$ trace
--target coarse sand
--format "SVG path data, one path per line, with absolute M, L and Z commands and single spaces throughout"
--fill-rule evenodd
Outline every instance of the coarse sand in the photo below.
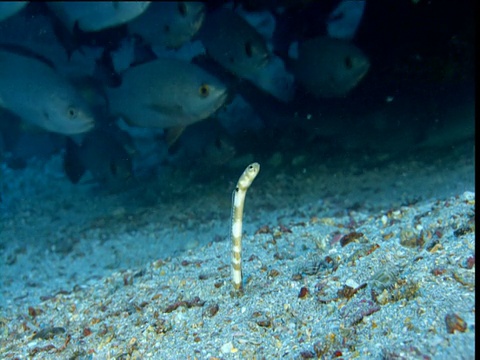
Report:
M 234 293 L 230 277 L 230 230 L 231 192 L 245 166 L 224 169 L 210 181 L 196 181 L 194 176 L 172 169 L 155 180 L 116 194 L 106 193 L 89 184 L 71 185 L 62 173 L 60 156 L 47 161 L 31 161 L 25 170 L 2 169 L 0 233 L 1 262 L 0 335 L 0 359 L 301 359 L 318 358 L 369 359 L 474 359 L 475 352 L 475 204 L 473 143 L 459 145 L 443 153 L 427 151 L 398 158 L 342 158 L 313 162 L 308 157 L 279 163 L 257 158 L 263 168 L 248 192 L 245 206 L 243 248 L 244 294 Z

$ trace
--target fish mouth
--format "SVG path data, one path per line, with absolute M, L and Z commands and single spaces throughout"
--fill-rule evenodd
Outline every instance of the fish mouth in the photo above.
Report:
M 229 93 L 226 89 L 219 93 L 217 98 L 216 99 L 212 104 L 208 110 L 203 111 L 203 115 L 201 117 L 202 119 L 206 118 L 210 116 L 222 107 L 225 103 L 229 95 Z
M 201 9 L 199 9 L 199 11 L 195 14 L 192 26 L 195 32 L 197 32 L 200 28 L 205 18 L 205 11 Z
M 355 79 L 355 84 L 357 84 L 365 77 L 369 70 L 370 66 L 370 64 L 366 63 L 368 64 L 365 64 L 360 68 L 357 76 Z
M 90 131 L 95 127 L 95 123 L 94 119 L 88 119 L 86 120 L 81 122 L 69 133 L 72 134 L 77 134 L 84 133 Z
M 219 100 L 223 103 L 227 98 L 229 94 L 228 90 L 226 88 L 219 96 Z
M 222 93 L 219 94 L 217 101 L 217 105 L 215 110 L 219 109 L 220 107 L 224 105 L 229 95 L 229 93 L 226 88 Z

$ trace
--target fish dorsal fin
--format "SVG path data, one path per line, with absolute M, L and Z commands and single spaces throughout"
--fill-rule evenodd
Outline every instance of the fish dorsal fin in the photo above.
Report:
M 20 45 L 8 43 L 0 43 L 0 49 L 14 54 L 26 57 L 35 59 L 43 63 L 55 71 L 55 65 L 51 60 L 40 54 L 39 54 L 32 50 L 24 47 Z

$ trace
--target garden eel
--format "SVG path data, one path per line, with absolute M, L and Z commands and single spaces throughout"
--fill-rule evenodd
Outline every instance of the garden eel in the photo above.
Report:
M 247 167 L 241 175 L 233 192 L 232 197 L 232 216 L 231 221 L 232 243 L 231 263 L 232 277 L 232 282 L 235 290 L 239 292 L 242 288 L 241 250 L 242 252 L 242 224 L 244 203 L 247 190 L 250 186 L 260 170 L 260 165 L 256 162 L 247 166 Z

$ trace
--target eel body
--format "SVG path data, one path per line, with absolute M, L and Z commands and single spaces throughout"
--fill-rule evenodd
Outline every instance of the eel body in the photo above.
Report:
M 242 247 L 242 235 L 243 213 L 245 199 L 247 191 L 260 170 L 260 165 L 257 163 L 251 163 L 245 170 L 240 177 L 233 192 L 232 201 L 232 220 L 231 224 L 232 240 L 231 266 L 232 272 L 232 282 L 235 290 L 239 292 L 242 288 L 242 271 L 241 267 L 242 261 L 241 257 Z

